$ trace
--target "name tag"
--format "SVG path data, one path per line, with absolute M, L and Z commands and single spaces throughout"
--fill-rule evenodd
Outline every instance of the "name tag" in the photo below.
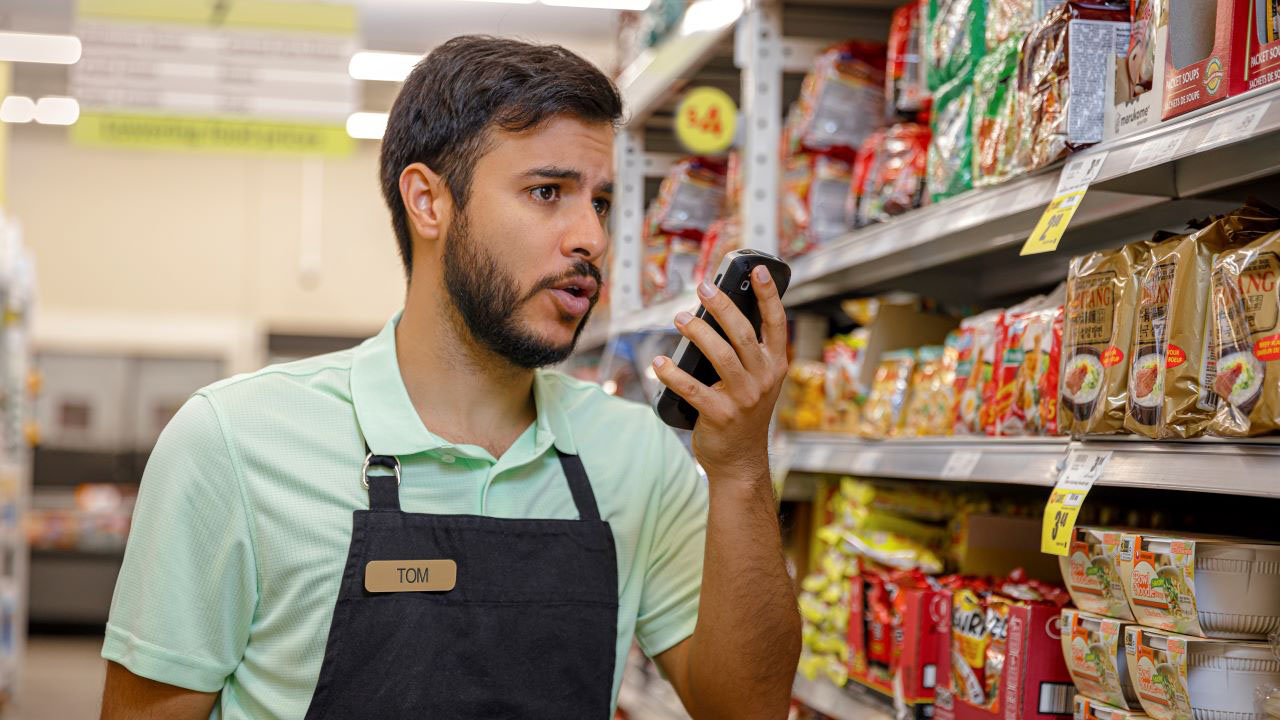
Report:
M 442 592 L 451 590 L 456 586 L 457 566 L 456 561 L 449 559 L 438 560 L 392 560 L 372 561 L 367 564 L 365 578 L 365 589 L 370 592 L 403 592 L 426 591 Z

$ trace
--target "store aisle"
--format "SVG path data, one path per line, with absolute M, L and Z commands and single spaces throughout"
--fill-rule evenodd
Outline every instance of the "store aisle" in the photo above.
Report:
M 106 665 L 99 655 L 101 638 L 85 636 L 64 637 L 58 636 L 36 636 L 29 638 L 22 682 L 22 701 L 15 718 L 19 720 L 73 720 L 98 718 Z

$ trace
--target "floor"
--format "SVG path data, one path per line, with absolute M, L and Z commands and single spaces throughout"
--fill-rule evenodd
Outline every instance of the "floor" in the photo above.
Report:
M 33 636 L 28 639 L 26 659 L 24 663 L 20 704 L 13 716 L 19 720 L 76 720 L 97 718 L 105 671 L 104 661 L 100 658 L 101 638 L 69 636 Z

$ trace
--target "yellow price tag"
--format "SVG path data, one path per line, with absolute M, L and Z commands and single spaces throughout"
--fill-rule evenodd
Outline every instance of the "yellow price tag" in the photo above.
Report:
M 678 105 L 675 120 L 675 132 L 682 145 L 692 153 L 705 155 L 722 153 L 731 147 L 736 130 L 737 108 L 731 97 L 723 91 L 713 87 L 702 86 L 689 90 Z
M 1079 190 L 1055 196 L 1043 214 L 1021 250 L 1020 255 L 1026 255 L 1055 251 L 1071 219 L 1083 198 L 1087 189 Z
M 1046 505 L 1042 525 L 1041 552 L 1063 556 L 1068 555 L 1070 540 L 1081 505 L 1095 481 L 1100 477 L 1111 456 L 1111 451 L 1072 450 Z

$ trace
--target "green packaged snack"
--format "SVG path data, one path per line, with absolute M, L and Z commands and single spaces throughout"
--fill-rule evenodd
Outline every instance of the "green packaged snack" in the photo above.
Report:
M 974 95 L 972 129 L 974 138 L 973 165 L 973 182 L 977 187 L 1001 182 L 1011 175 L 1019 128 L 1015 102 L 1017 97 L 1015 86 L 1022 36 L 1015 36 L 978 62 L 974 77 Z
M 929 89 L 937 91 L 946 83 L 970 70 L 984 54 L 986 49 L 986 34 L 985 27 L 987 7 L 987 0 L 929 0 L 928 21 L 925 46 L 926 78 Z
M 928 155 L 928 188 L 931 200 L 935 202 L 973 188 L 973 141 L 972 122 L 974 99 L 973 74 L 971 70 L 942 85 L 934 95 L 932 134 Z

